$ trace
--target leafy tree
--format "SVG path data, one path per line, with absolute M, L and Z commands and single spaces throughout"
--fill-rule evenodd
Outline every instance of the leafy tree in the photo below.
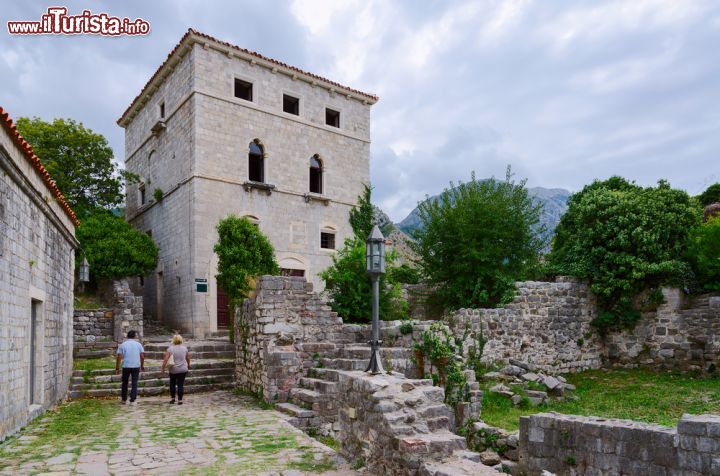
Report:
M 633 298 L 643 291 L 653 289 L 665 284 L 681 284 L 687 282 L 691 270 L 684 256 L 690 231 L 700 223 L 701 211 L 695 200 L 690 198 L 686 192 L 671 188 L 667 182 L 661 180 L 656 187 L 644 188 L 617 176 L 604 181 L 595 181 L 570 198 L 567 211 L 563 216 L 557 228 L 550 258 L 551 267 L 557 272 L 588 280 L 598 299 L 599 314 L 595 324 L 603 330 L 623 326 L 632 326 L 641 315 L 633 308 Z
M 274 257 L 274 250 L 269 240 L 259 229 L 246 218 L 230 215 L 220 221 L 217 227 L 219 238 L 213 249 L 218 256 L 218 272 L 216 276 L 218 285 L 228 293 L 231 309 L 247 296 L 252 287 L 252 278 L 262 275 L 279 273 L 279 268 Z
M 419 207 L 420 228 L 415 232 L 416 250 L 420 258 L 421 271 L 437 289 L 437 298 L 444 307 L 450 309 L 465 307 L 489 307 L 509 302 L 515 294 L 514 281 L 528 277 L 536 267 L 539 253 L 543 246 L 541 237 L 545 229 L 539 224 L 542 205 L 533 203 L 525 187 L 525 181 L 514 183 L 509 167 L 505 179 L 476 180 L 474 173 L 470 182 L 446 189 L 437 200 L 423 202 Z
M 113 152 L 105 138 L 71 119 L 56 119 L 51 122 L 46 122 L 39 118 L 20 117 L 17 121 L 17 129 L 31 145 L 72 208 L 81 220 L 98 208 L 110 209 L 124 203 L 123 187 L 125 179 L 134 179 L 134 176 L 119 169 L 113 161 Z
M 720 291 L 720 215 L 711 219 L 697 227 L 691 233 L 688 248 L 688 253 L 689 259 L 695 271 L 699 285 L 704 289 L 710 291 Z
M 371 187 L 366 185 L 356 207 L 351 210 L 349 220 L 355 236 L 345 240 L 344 245 L 333 258 L 333 264 L 318 275 L 325 281 L 325 293 L 329 298 L 332 309 L 349 322 L 370 322 L 372 290 L 370 278 L 366 271 L 365 242 L 373 227 L 373 208 L 371 204 Z M 400 296 L 400 287 L 394 275 L 396 256 L 394 250 L 386 254 L 386 273 L 380 277 L 379 315 L 381 319 L 388 320 L 407 318 L 408 305 Z
M 89 263 L 91 276 L 96 283 L 98 280 L 145 276 L 155 269 L 158 259 L 158 248 L 151 238 L 146 234 L 136 230 L 123 219 L 113 215 L 110 211 L 98 210 L 91 215 L 85 217 L 76 231 L 76 236 Z M 77 259 L 82 260 L 82 253 L 77 253 Z
M 714 203 L 720 203 L 720 183 L 716 183 L 711 185 L 702 193 L 697 197 L 699 201 L 702 206 L 706 206 L 710 205 Z

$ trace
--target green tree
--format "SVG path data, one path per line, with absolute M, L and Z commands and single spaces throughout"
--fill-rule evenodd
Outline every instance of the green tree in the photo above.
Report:
M 720 216 L 717 216 L 695 228 L 691 233 L 688 248 L 688 256 L 695 272 L 698 283 L 702 289 L 710 291 L 720 291 Z
M 132 175 L 120 170 L 113 160 L 113 152 L 105 138 L 71 119 L 56 119 L 51 122 L 46 122 L 39 118 L 20 117 L 17 121 L 17 129 L 31 145 L 72 208 L 81 220 L 98 208 L 110 209 L 121 205 L 124 201 L 123 189 L 125 179 L 135 179 Z
M 349 322 L 369 322 L 371 315 L 371 303 L 372 291 L 370 278 L 366 271 L 365 250 L 365 241 L 374 226 L 373 209 L 371 202 L 371 187 L 366 185 L 356 207 L 351 210 L 349 220 L 355 236 L 345 239 L 344 245 L 333 258 L 333 264 L 318 275 L 325 281 L 325 294 L 328 296 L 332 309 Z M 407 317 L 408 304 L 400 297 L 401 290 L 394 273 L 397 256 L 393 250 L 386 254 L 386 274 L 380 277 L 380 318 L 386 320 L 401 319 Z
M 543 246 L 542 235 L 544 230 L 540 223 L 541 204 L 534 204 L 525 187 L 525 181 L 514 183 L 509 167 L 504 181 L 493 179 L 477 181 L 473 172 L 471 181 L 444 190 L 437 200 L 423 202 L 419 208 L 420 228 L 415 232 L 416 246 L 422 273 L 431 283 L 436 285 L 438 302 L 447 309 L 494 306 L 509 302 L 515 294 L 514 281 L 528 277 L 536 269 L 539 253 Z
M 228 293 L 231 309 L 247 296 L 252 287 L 252 279 L 258 276 L 267 274 L 274 275 L 279 273 L 279 268 L 274 257 L 274 250 L 269 240 L 259 229 L 246 218 L 230 215 L 220 221 L 217 226 L 218 240 L 213 249 L 218 256 L 218 272 L 216 276 L 218 285 Z
M 716 183 L 711 185 L 702 193 L 697 197 L 699 201 L 702 206 L 707 206 L 714 203 L 720 203 L 720 183 Z
M 85 217 L 75 232 L 84 254 L 89 262 L 92 279 L 97 283 L 98 280 L 145 276 L 155 269 L 158 259 L 158 248 L 149 236 L 133 228 L 123 219 L 113 215 L 110 211 L 99 210 Z M 76 260 L 81 261 L 83 254 L 78 252 Z
M 567 210 L 557 227 L 550 257 L 551 269 L 558 273 L 571 275 L 588 281 L 598 300 L 599 313 L 595 323 L 601 330 L 633 325 L 641 315 L 633 308 L 633 299 L 642 291 L 655 289 L 662 285 L 688 283 L 690 268 L 684 257 L 690 231 L 700 223 L 701 211 L 696 201 L 683 191 L 671 188 L 667 182 L 661 180 L 656 187 L 643 188 L 618 176 L 604 181 L 595 181 L 570 198 Z

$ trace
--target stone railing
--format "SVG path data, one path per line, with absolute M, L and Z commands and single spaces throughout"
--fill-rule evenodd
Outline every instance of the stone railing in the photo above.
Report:
M 625 420 L 608 420 L 599 418 L 545 413 L 520 418 L 520 467 L 530 476 L 548 471 L 558 475 L 624 474 L 647 475 L 679 474 L 690 476 L 720 474 L 720 415 L 686 415 L 680 420 L 677 429 Z

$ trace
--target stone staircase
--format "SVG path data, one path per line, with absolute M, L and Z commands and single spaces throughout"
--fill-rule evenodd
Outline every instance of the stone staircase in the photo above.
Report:
M 193 393 L 221 389 L 230 389 L 234 387 L 235 375 L 235 346 L 227 340 L 227 334 L 220 334 L 203 340 L 185 342 L 190 354 L 191 362 L 190 371 L 185 381 L 185 393 Z M 141 373 L 138 388 L 139 395 L 158 395 L 169 392 L 169 374 L 160 372 L 162 361 L 170 340 L 170 336 L 150 336 L 144 340 L 146 371 Z M 121 388 L 121 375 L 115 375 L 114 368 L 90 371 L 78 370 L 73 372 L 69 392 L 70 398 L 120 396 Z

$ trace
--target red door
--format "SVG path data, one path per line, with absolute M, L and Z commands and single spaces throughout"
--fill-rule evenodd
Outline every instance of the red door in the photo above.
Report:
M 224 329 L 228 328 L 229 324 L 229 309 L 228 296 L 226 292 L 218 287 L 217 292 L 217 327 Z

